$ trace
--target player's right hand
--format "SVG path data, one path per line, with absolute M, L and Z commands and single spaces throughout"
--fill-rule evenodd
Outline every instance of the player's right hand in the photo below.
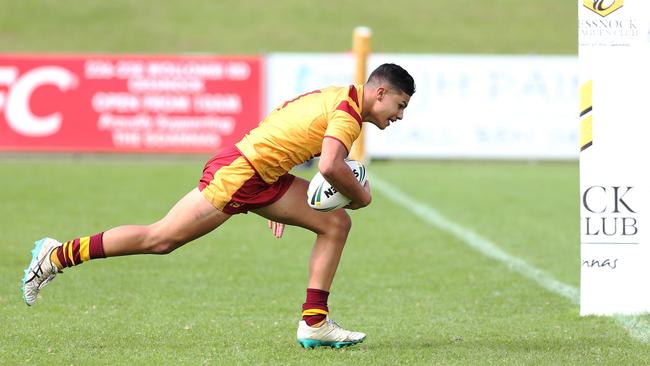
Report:
M 360 202 L 352 201 L 352 202 L 343 208 L 347 209 L 356 210 L 367 206 L 371 203 L 372 199 L 370 188 L 370 185 L 368 180 L 367 179 L 363 186 L 364 190 L 368 193 L 368 198 L 367 202 Z

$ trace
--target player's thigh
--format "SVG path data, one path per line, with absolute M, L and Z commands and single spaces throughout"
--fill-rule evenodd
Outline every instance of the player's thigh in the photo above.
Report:
M 303 227 L 319 234 L 327 232 L 331 228 L 343 228 L 348 230 L 351 224 L 349 215 L 342 209 L 327 212 L 323 212 L 312 209 L 307 203 L 307 190 L 310 182 L 296 176 L 288 190 L 279 200 L 268 206 L 253 210 L 253 212 L 271 220 L 285 224 Z
M 164 218 L 154 224 L 155 229 L 157 234 L 171 240 L 181 242 L 188 242 L 204 235 L 215 229 L 230 218 L 232 216 L 224 213 L 216 208 L 206 199 L 203 196 L 199 190 L 195 188 L 178 201 L 167 214 Z

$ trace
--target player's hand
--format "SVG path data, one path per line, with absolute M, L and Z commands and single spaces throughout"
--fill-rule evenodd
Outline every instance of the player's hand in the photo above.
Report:
M 368 180 L 366 180 L 363 187 L 368 194 L 369 199 L 368 199 L 367 203 L 357 202 L 354 201 L 343 208 L 347 209 L 355 210 L 368 206 L 371 202 L 372 198 L 370 189 L 370 185 Z
M 268 227 L 272 232 L 273 236 L 277 238 L 281 238 L 283 234 L 284 228 L 285 225 L 281 223 L 275 222 L 271 220 L 268 220 Z

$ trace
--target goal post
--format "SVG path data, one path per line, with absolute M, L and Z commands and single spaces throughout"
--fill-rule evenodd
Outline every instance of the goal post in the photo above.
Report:
M 354 84 L 362 84 L 366 81 L 367 67 L 367 61 L 371 48 L 371 38 L 372 32 L 370 28 L 362 26 L 354 28 L 353 35 L 352 49 L 355 60 L 355 75 Z M 365 145 L 365 127 L 362 126 L 361 134 L 353 144 L 349 156 L 352 159 L 366 163 L 367 159 Z
M 580 315 L 592 315 L 637 314 L 650 312 L 650 292 L 647 287 L 650 276 L 650 238 L 647 233 L 650 204 L 650 163 L 650 114 L 647 109 L 650 84 L 650 2 L 646 0 L 579 0 L 579 59 L 580 109 L 579 113 L 580 133 L 580 233 L 581 244 Z

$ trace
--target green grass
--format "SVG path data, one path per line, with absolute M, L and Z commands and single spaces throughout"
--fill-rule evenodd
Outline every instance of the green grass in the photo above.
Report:
M 574 1 L 558 0 L 537 1 L 505 0 L 480 1 L 470 0 L 407 0 L 309 1 L 287 0 L 264 1 L 260 0 L 222 1 L 201 0 L 163 1 L 144 0 L 140 1 L 120 0 L 113 1 L 85 0 L 58 1 L 50 0 L 0 0 L 0 52 L 80 52 L 159 53 L 204 52 L 222 54 L 252 54 L 281 51 L 302 52 L 345 52 L 351 48 L 351 34 L 354 27 L 363 25 L 373 29 L 373 49 L 378 52 L 456 53 L 577 54 L 577 5 Z
M 640 365 L 650 360 L 650 346 L 637 342 L 611 318 L 579 317 L 577 305 L 543 288 L 465 246 L 461 241 L 431 226 L 375 192 L 373 206 L 353 213 L 353 229 L 329 300 L 333 318 L 348 327 L 369 333 L 367 342 L 341 351 L 323 349 L 305 352 L 295 342 L 295 329 L 306 285 L 307 261 L 314 235 L 291 227 L 283 240 L 273 239 L 259 216 L 239 215 L 218 230 L 167 256 L 137 256 L 94 261 L 67 271 L 44 290 L 38 303 L 30 309 L 21 302 L 19 283 L 34 240 L 47 235 L 64 240 L 128 223 L 148 223 L 160 218 L 179 197 L 195 185 L 204 162 L 200 159 L 57 158 L 49 159 L 0 159 L 0 215 L 3 234 L 0 243 L 0 364 L 170 364 L 313 364 L 380 365 L 409 364 L 472 365 L 476 364 L 583 365 L 595 364 Z M 576 54 L 577 4 L 570 1 L 370 0 L 348 1 L 206 1 L 0 0 L 0 52 L 192 53 L 255 54 L 280 51 L 303 52 L 344 52 L 350 49 L 352 28 L 363 24 L 373 29 L 374 52 L 456 53 Z M 370 172 L 496 243 L 499 247 L 576 288 L 579 280 L 578 170 L 576 163 L 377 162 L 370 165 Z
M 68 270 L 45 289 L 39 302 L 30 309 L 21 302 L 19 283 L 34 240 L 49 235 L 63 240 L 126 223 L 148 223 L 160 217 L 184 193 L 196 184 L 203 160 L 54 158 L 48 161 L 3 159 L 0 163 L 0 214 L 3 232 L 0 242 L 0 364 L 215 364 L 309 364 L 382 365 L 411 364 L 470 365 L 478 364 L 583 365 L 596 364 L 641 365 L 650 360 L 650 346 L 634 340 L 611 318 L 579 317 L 578 306 L 474 251 L 455 238 L 430 226 L 376 192 L 371 207 L 353 212 L 354 226 L 329 299 L 333 317 L 345 326 L 368 332 L 367 342 L 345 350 L 302 350 L 295 342 L 295 329 L 304 295 L 308 256 L 314 235 L 292 227 L 280 241 L 271 237 L 262 219 L 254 215 L 238 215 L 221 228 L 167 256 L 135 256 L 92 261 Z M 578 287 L 578 171 L 576 163 L 374 162 L 369 171 L 455 221 L 492 240 L 504 250 L 523 259 L 571 286 Z

